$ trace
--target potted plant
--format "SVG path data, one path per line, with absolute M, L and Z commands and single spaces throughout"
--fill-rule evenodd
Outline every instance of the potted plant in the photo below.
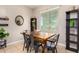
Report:
M 3 38 L 5 38 L 10 35 L 9 34 L 4 28 L 0 28 L 0 45 L 4 44 L 5 39 Z

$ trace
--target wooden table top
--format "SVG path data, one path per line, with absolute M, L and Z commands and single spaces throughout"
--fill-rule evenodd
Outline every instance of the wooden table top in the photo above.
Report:
M 42 43 L 46 43 L 46 42 L 50 37 L 54 35 L 55 34 L 47 33 L 41 33 L 37 35 L 35 35 L 33 36 L 37 39 L 35 40 L 38 40 Z
M 35 37 L 33 38 L 37 38 L 34 40 L 37 40 L 43 43 L 45 43 L 50 37 L 54 35 L 55 34 L 50 33 L 40 32 L 36 32 L 33 36 Z M 32 33 L 28 32 L 24 34 L 29 35 Z
M 40 32 L 42 33 L 36 34 L 33 36 L 36 37 L 40 39 L 45 39 L 43 40 L 47 39 L 53 35 L 54 34 L 48 33 L 44 33 Z

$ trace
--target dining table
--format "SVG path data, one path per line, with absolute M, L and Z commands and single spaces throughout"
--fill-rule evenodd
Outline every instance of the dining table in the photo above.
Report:
M 42 52 L 46 51 L 45 50 L 45 47 L 44 47 L 46 43 L 49 38 L 55 35 L 55 33 L 51 33 L 45 32 L 37 31 L 33 33 L 33 37 L 36 39 L 33 40 L 37 41 L 42 44 Z M 29 35 L 33 32 L 28 31 L 23 33 L 27 34 L 25 35 Z

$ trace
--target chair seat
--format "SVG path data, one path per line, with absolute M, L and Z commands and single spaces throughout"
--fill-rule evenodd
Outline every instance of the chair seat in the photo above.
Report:
M 50 46 L 46 45 L 45 48 L 47 48 L 48 52 L 49 51 L 55 48 L 55 45 Z
M 52 43 L 48 41 L 46 45 L 48 47 L 55 47 L 55 43 Z
M 37 47 L 42 46 L 42 44 L 37 42 L 34 42 L 34 46 L 39 46 Z
M 56 46 L 47 46 L 47 45 L 44 47 L 49 48 L 54 48 Z
M 53 42 L 51 45 L 51 42 L 47 42 L 47 45 L 46 43 L 45 48 L 48 48 L 46 49 L 51 50 L 55 48 L 55 44 Z
M 34 42 L 34 45 L 35 53 L 38 53 L 40 45 L 41 47 L 42 45 L 42 44 L 38 42 Z
M 45 47 L 46 47 L 48 51 L 51 50 L 53 52 L 57 52 L 57 48 L 56 47 L 58 42 L 59 36 L 59 34 L 58 34 L 53 37 L 49 38 L 49 39 L 46 43 Z
M 30 46 L 31 42 L 30 38 L 27 38 L 27 42 L 28 42 Z

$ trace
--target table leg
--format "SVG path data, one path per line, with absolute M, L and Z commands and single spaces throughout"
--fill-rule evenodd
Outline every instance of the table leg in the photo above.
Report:
M 45 51 L 45 44 L 42 44 L 42 53 L 46 52 Z

